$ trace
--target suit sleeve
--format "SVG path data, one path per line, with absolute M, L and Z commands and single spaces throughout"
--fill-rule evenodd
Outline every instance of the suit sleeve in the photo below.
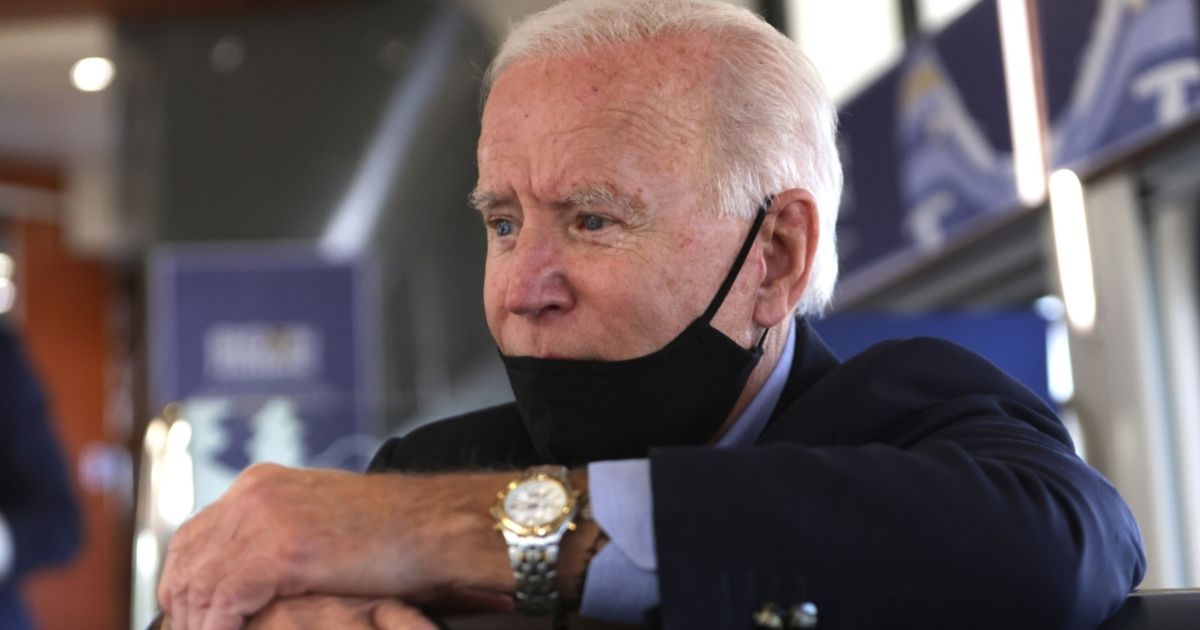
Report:
M 402 437 L 391 438 L 382 445 L 366 468 L 368 473 L 403 472 L 408 473 L 435 473 L 477 470 L 519 470 L 531 465 L 542 463 L 538 459 L 515 406 L 509 403 L 430 423 L 417 428 Z
M 1113 487 L 1075 455 L 1060 421 L 1033 394 L 981 359 L 951 344 L 925 339 L 875 347 L 828 376 L 777 418 L 757 448 L 679 448 L 656 450 L 651 455 L 655 523 L 663 617 L 668 628 L 749 628 L 752 614 L 767 602 L 784 608 L 809 601 L 817 607 L 820 628 L 946 627 L 997 628 L 1094 628 L 1118 606 L 1144 573 L 1144 557 L 1135 520 Z
M 68 561 L 80 545 L 79 511 L 67 476 L 65 464 L 49 422 L 45 401 L 28 364 L 15 339 L 0 330 L 0 508 L 8 525 L 15 551 L 10 579 L 18 579 L 32 568 Z

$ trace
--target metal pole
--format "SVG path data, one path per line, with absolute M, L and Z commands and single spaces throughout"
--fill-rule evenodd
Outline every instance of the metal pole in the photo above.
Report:
M 899 5 L 903 32 L 902 33 L 906 45 L 910 44 L 918 38 L 921 32 L 920 25 L 920 15 L 917 0 L 899 0 Z

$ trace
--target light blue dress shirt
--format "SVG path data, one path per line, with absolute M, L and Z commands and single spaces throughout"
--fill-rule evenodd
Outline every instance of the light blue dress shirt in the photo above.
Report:
M 645 612 L 659 604 L 650 464 L 648 459 L 593 462 L 588 468 L 590 499 L 595 520 L 610 540 L 590 562 L 584 587 L 581 614 L 586 617 L 636 623 L 643 621 Z M 760 436 L 778 401 L 790 372 L 794 356 L 795 328 L 793 323 L 778 361 L 762 388 L 715 446 L 720 447 L 749 446 Z

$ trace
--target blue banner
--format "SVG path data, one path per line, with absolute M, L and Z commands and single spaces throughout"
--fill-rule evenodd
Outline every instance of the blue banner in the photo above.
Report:
M 854 355 L 881 341 L 925 336 L 945 339 L 967 348 L 989 360 L 1054 406 L 1049 388 L 1048 359 L 1048 321 L 1032 310 L 978 312 L 942 312 L 926 314 L 874 313 L 847 313 L 812 322 L 813 326 L 834 352 L 844 359 Z
M 361 470 L 377 445 L 380 432 L 375 412 L 377 367 L 373 344 L 378 340 L 371 275 L 359 264 L 326 261 L 304 245 L 172 245 L 156 249 L 149 266 L 152 337 L 153 397 L 156 409 L 169 402 L 180 402 L 193 429 L 191 446 L 198 508 L 219 496 L 238 472 L 250 464 L 267 461 L 294 466 L 312 466 Z
M 900 62 L 842 108 L 841 151 L 846 171 L 846 190 L 838 223 L 839 253 L 844 278 L 878 269 L 890 270 L 938 251 L 971 230 L 986 229 L 988 218 L 1017 210 L 996 0 L 983 0 L 942 31 L 911 46 Z M 1052 165 L 1083 169 L 1194 117 L 1200 104 L 1200 0 L 1043 0 L 1038 7 Z
M 838 223 L 839 253 L 843 273 L 848 276 L 877 264 L 892 268 L 896 255 L 918 255 L 939 250 L 988 215 L 1015 207 L 1016 199 L 1002 61 L 995 3 L 988 0 L 977 5 L 941 32 L 911 47 L 901 62 L 841 109 L 841 152 L 846 172 L 846 191 Z
M 1078 169 L 1105 159 L 1109 154 L 1181 123 L 1195 113 L 1200 101 L 1200 49 L 1196 0 L 1074 0 L 1070 2 L 1039 2 L 1039 18 L 1042 30 L 1043 65 L 1051 129 L 1051 159 L 1056 166 L 1070 165 Z

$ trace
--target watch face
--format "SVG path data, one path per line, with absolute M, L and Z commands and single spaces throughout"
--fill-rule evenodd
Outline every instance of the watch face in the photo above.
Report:
M 561 517 L 568 501 L 566 490 L 562 484 L 553 480 L 534 479 L 520 483 L 507 494 L 504 501 L 504 510 L 509 519 L 526 527 L 535 527 L 548 524 Z

